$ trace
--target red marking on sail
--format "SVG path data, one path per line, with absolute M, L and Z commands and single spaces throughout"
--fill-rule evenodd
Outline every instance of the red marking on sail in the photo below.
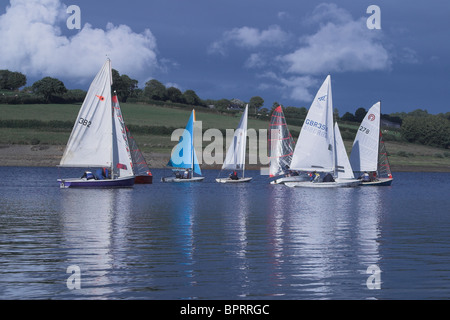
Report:
M 102 96 L 96 95 L 99 99 L 100 101 L 104 101 L 106 99 Z
M 287 138 L 270 139 L 269 137 L 268 141 L 279 141 L 288 140 L 292 137 L 285 137 Z
M 120 169 L 127 170 L 127 166 L 125 164 L 117 163 L 117 168 Z

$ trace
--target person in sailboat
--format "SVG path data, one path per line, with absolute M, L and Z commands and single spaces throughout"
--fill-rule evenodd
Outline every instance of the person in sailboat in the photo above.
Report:
M 284 170 L 284 174 L 286 177 L 290 177 L 292 175 L 292 171 L 290 169 L 289 165 L 285 165 L 284 169 L 283 172 Z
M 319 181 L 320 175 L 320 174 L 315 171 L 309 176 L 311 176 L 310 180 L 311 182 L 315 182 Z
M 335 182 L 335 180 L 331 174 L 332 173 L 327 173 L 323 179 L 323 182 Z
M 364 182 L 370 182 L 371 180 L 369 175 L 366 170 L 361 177 L 361 180 Z
M 85 171 L 81 178 L 82 179 L 90 180 L 95 179 L 95 178 L 94 174 L 90 171 Z
M 378 181 L 377 175 L 376 171 L 372 171 L 370 177 L 371 181 Z
M 104 180 L 105 178 L 104 174 L 104 170 L 102 168 L 98 168 L 100 169 L 97 169 L 95 173 L 97 181 L 98 180 Z
M 95 177 L 98 181 L 99 180 L 111 179 L 110 173 L 108 169 L 106 168 L 100 168 L 96 170 Z
M 237 180 L 239 179 L 237 173 L 237 172 L 235 169 L 231 174 L 230 172 L 229 178 L 232 180 Z
M 183 179 L 189 179 L 190 177 L 190 173 L 188 169 L 187 168 L 184 172 L 183 177 Z
M 296 171 L 291 170 L 289 166 L 290 165 L 285 165 L 284 170 L 284 174 L 286 177 L 297 176 L 300 174 Z

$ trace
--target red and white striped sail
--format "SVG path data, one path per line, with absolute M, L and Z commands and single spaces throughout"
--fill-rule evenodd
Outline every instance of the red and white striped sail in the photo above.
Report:
M 289 131 L 283 111 L 281 106 L 279 106 L 273 111 L 269 127 L 269 137 L 268 144 L 269 150 L 270 168 L 269 173 L 270 177 L 274 177 L 283 173 L 291 163 L 295 143 L 293 138 Z
M 129 152 L 131 158 L 130 160 L 135 177 L 136 176 L 152 176 L 148 165 L 145 159 L 136 142 L 127 126 L 124 123 L 119 102 L 116 95 L 112 97 L 113 107 L 116 112 L 117 119 L 119 119 L 122 124 L 121 126 L 122 130 L 122 134 L 124 135 L 124 139 L 127 143 L 127 148 Z

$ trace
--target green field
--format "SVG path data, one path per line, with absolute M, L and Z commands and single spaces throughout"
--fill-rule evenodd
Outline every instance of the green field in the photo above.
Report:
M 151 126 L 163 126 L 181 128 L 185 126 L 189 118 L 192 109 L 179 109 L 140 104 L 122 103 L 121 107 L 124 118 L 128 125 Z M 81 104 L 49 104 L 21 105 L 8 105 L 0 104 L 0 120 L 31 120 L 50 121 L 54 120 L 61 121 L 75 121 Z M 196 108 L 196 121 L 203 121 L 203 128 L 233 129 L 239 124 L 240 114 L 234 115 L 225 115 L 209 112 L 202 112 L 202 108 Z M 261 129 L 267 129 L 269 124 L 265 121 L 249 119 L 248 124 L 248 128 Z M 291 129 L 299 131 L 300 127 L 296 126 Z
M 38 127 L 0 127 L 0 144 L 34 144 L 65 145 L 68 139 L 79 110 L 81 104 L 5 105 L 0 105 L 0 120 L 37 120 L 42 122 Z M 389 153 L 391 165 L 395 168 L 407 166 L 421 168 L 430 167 L 450 169 L 450 150 L 402 142 L 396 137 L 395 141 L 386 141 L 386 146 Z M 124 118 L 128 126 L 152 127 L 184 128 L 191 113 L 191 109 L 180 109 L 141 104 L 123 103 L 121 107 Z M 169 154 L 176 142 L 171 140 L 170 134 L 147 134 L 139 132 L 133 135 L 142 150 L 146 153 L 156 152 Z M 224 129 L 235 129 L 240 119 L 240 114 L 230 115 L 221 114 L 196 108 L 196 121 L 202 121 L 203 130 L 211 128 Z M 341 132 L 347 132 L 344 136 L 345 144 L 349 154 L 357 126 L 350 124 L 340 124 Z M 268 129 L 268 120 L 249 119 L 248 127 L 256 130 L 263 129 Z M 63 128 L 57 128 L 51 127 L 51 121 L 67 122 Z M 296 140 L 301 128 L 297 126 L 289 126 Z M 210 143 L 205 141 L 203 147 Z M 390 132 L 394 135 L 399 133 Z

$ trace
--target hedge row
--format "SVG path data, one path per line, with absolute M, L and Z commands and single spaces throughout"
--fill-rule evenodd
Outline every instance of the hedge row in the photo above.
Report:
M 49 121 L 33 120 L 0 120 L 0 127 L 5 128 L 26 128 L 43 130 L 54 131 L 71 131 L 73 127 L 74 123 L 71 121 L 65 121 L 53 120 Z M 171 127 L 159 126 L 149 126 L 129 125 L 128 127 L 133 134 L 167 135 L 171 135 L 173 131 L 178 128 Z
M 22 128 L 45 129 L 49 130 L 54 129 L 59 129 L 57 130 L 66 129 L 71 130 L 73 126 L 73 121 L 65 121 L 53 120 L 49 121 L 33 120 L 0 120 L 0 127 L 7 128 Z

